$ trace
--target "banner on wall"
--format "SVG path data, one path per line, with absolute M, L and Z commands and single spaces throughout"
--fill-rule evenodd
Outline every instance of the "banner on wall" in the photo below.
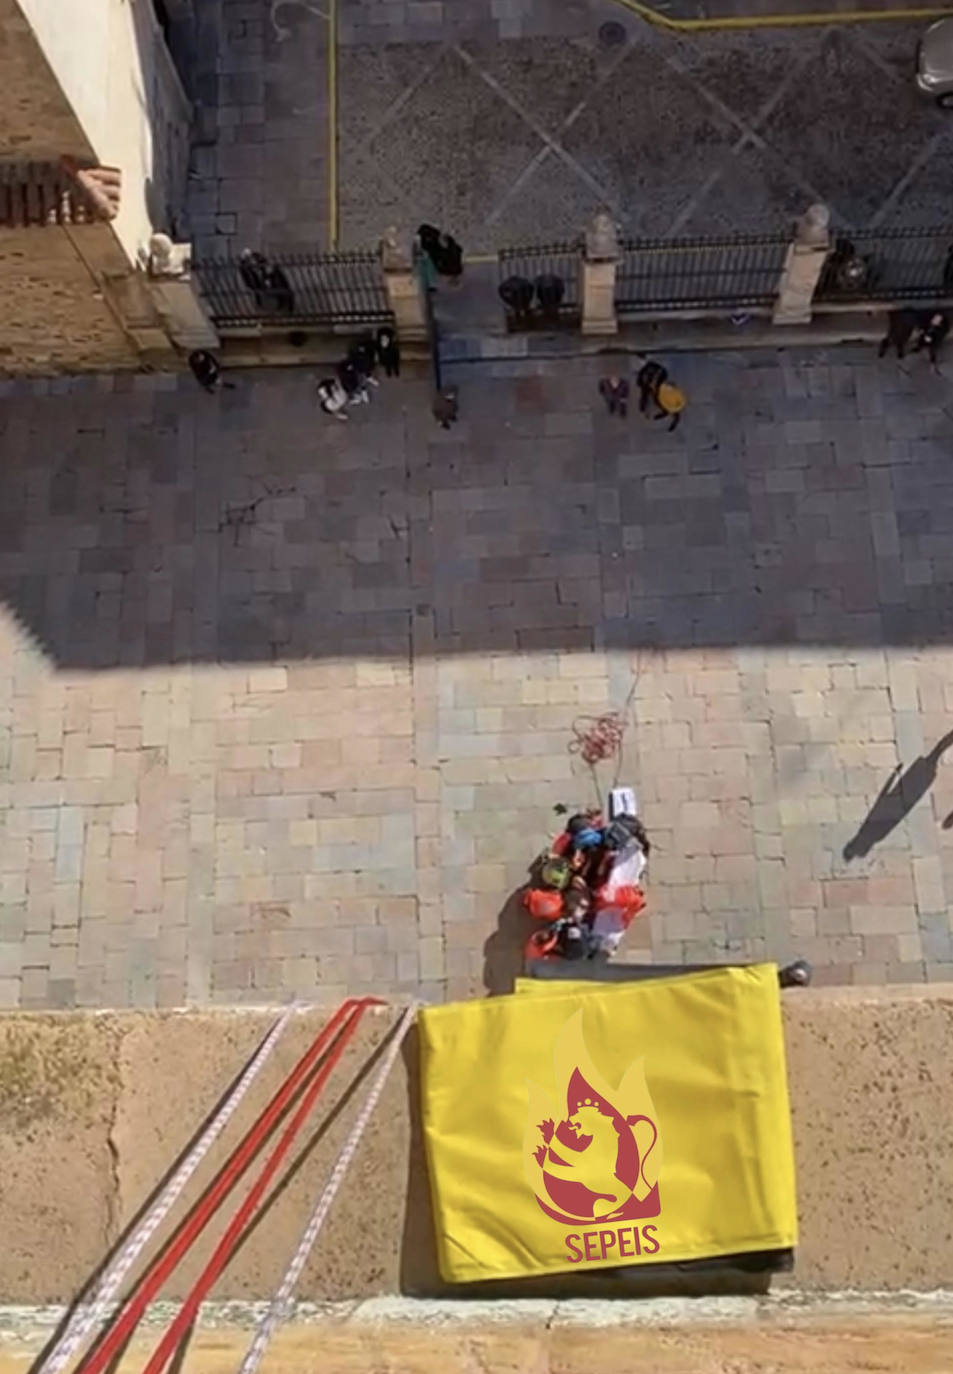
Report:
M 788 1249 L 797 1242 L 794 1170 L 777 973 L 775 965 L 724 968 L 633 984 L 545 983 L 521 979 L 514 995 L 427 1008 L 420 1013 L 422 1111 L 441 1274 L 447 1282 L 465 1282 Z

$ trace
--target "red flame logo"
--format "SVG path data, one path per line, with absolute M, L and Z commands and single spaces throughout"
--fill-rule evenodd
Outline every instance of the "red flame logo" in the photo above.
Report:
M 568 1020 L 558 1035 L 554 1051 L 557 1088 L 565 1101 L 565 1115 L 554 1109 L 546 1092 L 529 1082 L 529 1112 L 524 1143 L 524 1163 L 530 1184 L 543 1211 L 552 1218 L 569 1226 L 598 1222 L 621 1222 L 660 1215 L 658 1179 L 661 1160 L 661 1141 L 641 1059 L 632 1064 L 615 1090 L 606 1082 L 589 1056 L 583 1036 L 581 1009 Z

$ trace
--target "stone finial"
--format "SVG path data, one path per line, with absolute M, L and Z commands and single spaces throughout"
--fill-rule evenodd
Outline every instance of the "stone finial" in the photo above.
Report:
M 413 254 L 410 238 L 406 235 L 401 234 L 396 226 L 389 226 L 380 240 L 379 248 L 382 267 L 385 272 L 407 272 L 413 270 Z
M 148 268 L 150 275 L 157 277 L 168 276 L 180 277 L 189 270 L 191 254 L 191 244 L 176 244 L 169 235 L 157 231 L 152 234 L 149 241 Z
M 585 239 L 586 257 L 588 261 L 616 261 L 619 256 L 619 242 L 617 225 L 608 212 L 603 209 L 595 214 L 586 232 Z
M 150 236 L 149 247 L 150 264 L 153 270 L 160 273 L 167 271 L 171 268 L 174 246 L 172 239 L 167 234 L 156 232 Z
M 829 206 L 816 202 L 798 219 L 796 226 L 796 242 L 801 246 L 808 247 L 827 248 L 829 241 L 830 217 Z

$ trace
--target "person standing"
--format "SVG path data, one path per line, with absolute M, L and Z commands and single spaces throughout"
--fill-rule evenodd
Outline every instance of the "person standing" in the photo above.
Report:
M 370 333 L 366 333 L 361 336 L 350 346 L 347 356 L 347 361 L 351 363 L 359 376 L 367 384 L 377 387 L 378 383 L 373 374 L 377 360 L 377 352 L 374 338 Z
M 650 401 L 656 406 L 655 419 L 670 418 L 669 432 L 673 431 L 680 422 L 681 414 L 687 403 L 684 392 L 669 382 L 667 371 L 663 365 L 649 359 L 641 368 L 636 379 L 640 395 L 639 406 L 640 412 L 645 414 Z
M 687 399 L 683 391 L 678 387 L 666 381 L 659 386 L 656 396 L 657 412 L 654 418 L 659 419 L 669 418 L 668 432 L 674 431 L 680 422 L 682 413 L 687 403 Z
M 545 273 L 537 276 L 534 283 L 535 291 L 542 318 L 547 323 L 552 325 L 558 323 L 559 310 L 565 295 L 565 283 L 562 278 L 555 274 Z
M 601 379 L 599 383 L 599 392 L 605 401 L 610 415 L 618 414 L 621 418 L 625 418 L 627 414 L 627 408 L 630 389 L 628 380 L 618 375 L 612 374 Z
M 463 250 L 461 244 L 448 234 L 443 234 L 442 238 L 441 251 L 441 264 L 438 269 L 445 276 L 454 284 L 458 284 L 463 273 Z
M 265 254 L 246 248 L 239 255 L 239 273 L 244 284 L 254 297 L 256 306 L 260 309 L 264 306 L 269 289 L 269 277 L 272 269 Z
M 398 339 L 394 330 L 387 326 L 382 326 L 377 332 L 375 341 L 377 354 L 387 377 L 397 377 L 400 373 L 400 352 Z
M 889 311 L 887 319 L 887 330 L 879 346 L 878 357 L 883 358 L 890 348 L 895 348 L 899 360 L 904 357 L 905 350 L 917 326 L 917 312 L 909 309 Z
M 535 287 L 529 279 L 515 275 L 505 279 L 498 287 L 498 293 L 506 308 L 512 315 L 514 324 L 518 327 L 524 327 L 529 321 L 531 313 Z
M 450 235 L 429 224 L 424 223 L 418 227 L 418 239 L 423 250 L 437 274 L 446 277 L 455 284 L 459 281 L 463 270 L 463 251 L 461 245 Z
M 647 360 L 640 369 L 635 380 L 639 391 L 639 409 L 642 414 L 646 413 L 650 401 L 655 401 L 658 389 L 667 379 L 667 371 L 663 365 L 652 360 Z
M 366 377 L 359 371 L 352 358 L 348 356 L 338 364 L 336 370 L 338 380 L 344 391 L 350 405 L 368 404 L 370 400 Z
M 234 389 L 233 383 L 223 381 L 221 377 L 221 368 L 216 358 L 209 351 L 200 349 L 191 351 L 188 357 L 188 364 L 197 382 L 207 393 L 212 394 L 221 386 L 227 389 Z
M 456 386 L 445 386 L 435 394 L 432 406 L 433 415 L 443 429 L 449 429 L 458 417 L 458 394 Z
M 278 312 L 286 314 L 294 314 L 295 304 L 294 292 L 287 274 L 279 265 L 270 265 L 268 269 L 267 282 L 271 300 Z
M 930 361 L 936 366 L 939 350 L 949 331 L 950 325 L 949 315 L 942 311 L 934 311 L 929 313 L 917 331 L 912 351 L 917 352 L 923 348 L 927 349 Z

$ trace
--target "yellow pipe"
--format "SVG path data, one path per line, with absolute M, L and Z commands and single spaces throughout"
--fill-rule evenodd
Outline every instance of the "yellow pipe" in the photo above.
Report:
M 823 12 L 796 14 L 784 13 L 746 17 L 738 16 L 702 19 L 674 19 L 637 0 L 615 0 L 622 6 L 653 25 L 680 32 L 697 31 L 740 30 L 771 27 L 822 26 L 855 23 L 936 19 L 953 15 L 953 10 L 947 7 L 925 7 L 912 10 L 898 10 Z
M 329 203 L 329 244 L 332 251 L 337 250 L 339 234 L 338 165 L 338 80 L 337 61 L 338 27 L 337 0 L 329 0 L 328 23 L 328 70 L 327 75 L 329 140 L 328 153 Z

